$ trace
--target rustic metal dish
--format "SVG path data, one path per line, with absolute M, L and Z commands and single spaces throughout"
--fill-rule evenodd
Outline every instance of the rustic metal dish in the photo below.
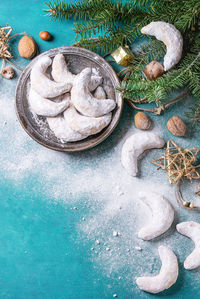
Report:
M 114 89 L 119 86 L 119 81 L 117 76 L 110 65 L 100 56 L 86 49 L 69 46 L 67 47 L 61 47 L 49 50 L 39 55 L 28 64 L 22 73 L 20 77 L 16 88 L 15 101 L 16 112 L 22 126 L 29 135 L 36 141 L 46 147 L 56 150 L 70 152 L 79 151 L 91 148 L 102 142 L 104 140 L 110 135 L 118 123 L 122 112 L 123 102 L 121 94 Z M 97 67 L 102 77 L 112 85 L 117 105 L 113 113 L 112 119 L 109 125 L 99 133 L 91 136 L 83 140 L 74 142 L 68 142 L 64 143 L 56 137 L 50 129 L 46 121 L 46 118 L 39 116 L 34 116 L 29 109 L 28 100 L 28 95 L 30 83 L 30 74 L 32 67 L 37 60 L 43 56 L 47 55 L 52 58 L 59 53 L 64 54 L 66 59 L 67 59 L 69 68 L 72 73 L 76 74 L 86 67 Z M 49 73 L 52 71 L 49 68 Z

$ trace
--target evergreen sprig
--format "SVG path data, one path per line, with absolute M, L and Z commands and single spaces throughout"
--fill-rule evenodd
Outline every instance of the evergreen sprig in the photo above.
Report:
M 182 87 L 187 86 L 190 91 L 196 98 L 200 98 L 200 84 L 199 86 L 200 76 L 199 72 L 200 68 L 200 52 L 196 52 L 195 50 L 200 49 L 200 40 L 198 32 L 197 34 L 195 42 L 188 53 L 185 56 L 176 68 L 166 73 L 161 77 L 154 81 L 146 80 L 142 74 L 142 70 L 143 70 L 146 64 L 153 60 L 155 60 L 158 54 L 162 55 L 163 48 L 160 48 L 160 53 L 154 49 L 154 45 L 155 41 L 153 41 L 142 48 L 142 49 L 137 56 L 137 60 L 132 63 L 129 67 L 130 75 L 127 80 L 125 86 L 121 90 L 124 94 L 125 97 L 131 100 L 133 98 L 140 98 L 147 97 L 148 101 L 151 102 L 155 101 L 156 103 L 160 103 L 166 100 L 166 95 L 175 90 Z M 140 67 L 136 68 L 138 64 Z
M 74 28 L 76 35 L 76 45 L 81 46 L 102 54 L 110 52 L 122 45 L 127 44 L 131 45 L 139 38 L 145 38 L 141 33 L 141 28 L 153 21 L 165 21 L 174 25 L 182 33 L 184 41 L 184 46 L 182 58 L 180 62 L 174 69 L 169 71 L 155 81 L 151 81 L 144 79 L 143 70 L 146 64 L 153 60 L 159 60 L 163 58 L 165 51 L 165 46 L 160 42 L 153 38 L 148 38 L 148 42 L 135 54 L 135 58 L 131 65 L 126 70 L 129 75 L 126 81 L 122 81 L 121 90 L 126 98 L 132 101 L 147 98 L 149 102 L 155 102 L 158 104 L 165 102 L 167 97 L 172 91 L 185 87 L 194 95 L 194 104 L 189 110 L 187 114 L 195 123 L 200 122 L 200 38 L 199 34 L 200 26 L 200 1 L 194 0 L 184 0 L 180 1 L 168 0 L 134 0 L 124 3 L 120 0 L 84 0 L 76 2 L 72 4 L 68 4 L 63 0 L 54 0 L 46 3 L 48 9 L 44 9 L 52 20 L 58 19 L 61 21 L 72 19 L 80 21 L 75 23 Z
M 84 20 L 88 19 L 88 16 L 94 17 L 98 9 L 102 9 L 106 4 L 106 0 L 98 1 L 91 1 L 83 0 L 79 2 L 77 2 L 73 4 L 68 4 L 64 1 L 56 0 L 52 0 L 54 1 L 47 2 L 45 3 L 48 8 L 44 10 L 49 15 L 51 19 L 55 20 L 57 19 L 61 21 L 67 20 L 72 18 L 75 20 L 79 19 L 80 20 Z

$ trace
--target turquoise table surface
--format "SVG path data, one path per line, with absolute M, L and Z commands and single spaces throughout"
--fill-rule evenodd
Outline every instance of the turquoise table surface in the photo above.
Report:
M 120 158 L 122 145 L 127 136 L 136 131 L 133 120 L 134 111 L 125 105 L 122 117 L 118 126 L 108 139 L 93 149 L 84 152 L 69 154 L 53 151 L 39 145 L 28 136 L 20 125 L 14 110 L 14 92 L 21 71 L 17 71 L 17 77 L 11 81 L 0 78 L 0 222 L 0 298 L 68 299 L 113 298 L 114 293 L 119 298 L 185 298 L 200 298 L 200 268 L 189 272 L 183 268 L 183 261 L 193 248 L 192 241 L 177 233 L 175 226 L 179 221 L 192 220 L 199 221 L 199 213 L 187 211 L 178 207 L 174 195 L 174 188 L 170 186 L 165 171 L 157 171 L 151 162 L 153 158 L 160 156 L 163 150 L 154 150 L 147 153 L 140 163 L 141 174 L 138 178 L 130 177 L 121 165 Z M 42 10 L 45 6 L 42 0 L 9 0 L 0 2 L 0 26 L 11 25 L 14 33 L 25 32 L 33 36 L 38 44 L 40 52 L 59 46 L 66 46 L 73 43 L 75 35 L 72 29 L 73 25 L 72 21 L 64 22 L 50 22 Z M 151 242 L 146 242 L 137 238 L 137 231 L 145 221 L 148 212 L 138 200 L 138 190 L 156 190 L 164 194 L 172 203 L 176 211 L 174 225 L 164 235 Z M 200 146 L 198 129 L 194 130 L 183 114 L 192 101 L 189 97 L 182 102 L 170 107 L 164 116 L 150 116 L 154 124 L 153 130 L 167 141 L 170 137 L 181 146 L 186 147 Z M 148 274 L 155 275 L 159 270 L 161 265 L 157 250 L 160 244 L 167 244 L 176 254 L 179 261 L 179 275 L 176 285 L 156 296 L 140 291 L 135 282 L 136 277 Z M 182 116 L 187 122 L 187 134 L 185 138 L 172 137 L 166 127 L 167 120 L 174 114 Z M 19 37 L 11 42 L 15 63 L 24 68 L 28 61 L 19 57 L 17 49 Z M 183 188 L 185 198 L 190 200 L 197 185 L 186 183 Z M 40 41 L 39 32 L 43 30 L 48 30 L 55 37 L 51 42 Z M 112 235 L 114 231 L 121 233 L 117 238 Z M 140 246 L 143 250 L 138 252 L 134 246 Z

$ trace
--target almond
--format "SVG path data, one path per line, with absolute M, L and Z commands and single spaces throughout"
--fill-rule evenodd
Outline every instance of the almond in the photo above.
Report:
M 34 57 L 36 55 L 37 49 L 37 45 L 33 38 L 27 35 L 24 35 L 20 40 L 18 45 L 18 49 L 20 56 L 26 58 L 26 59 L 30 59 Z

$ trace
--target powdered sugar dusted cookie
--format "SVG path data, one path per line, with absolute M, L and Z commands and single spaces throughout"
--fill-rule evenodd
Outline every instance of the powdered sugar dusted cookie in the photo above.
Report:
M 167 48 L 167 50 L 166 54 L 164 58 L 164 70 L 166 71 L 170 69 L 180 61 L 182 54 L 183 43 L 183 39 L 181 34 L 176 28 L 176 27 L 171 24 L 165 22 L 159 21 L 157 22 L 152 22 L 146 26 L 141 29 L 141 33 L 144 34 L 151 35 L 155 36 L 158 40 L 163 41 Z
M 103 116 L 97 118 L 84 116 L 77 112 L 75 108 L 71 105 L 64 113 L 64 117 L 69 126 L 75 131 L 87 136 L 91 135 L 96 134 L 99 132 L 110 123 L 112 117 L 112 113 L 107 114 Z
M 62 83 L 58 83 L 53 81 L 48 78 L 46 74 L 47 68 L 51 65 L 52 61 L 50 57 L 46 56 L 40 58 L 34 65 L 32 69 L 30 77 L 31 81 L 31 85 L 34 90 L 41 96 L 45 98 L 53 98 L 67 92 L 71 89 L 71 84 Z
M 58 115 L 60 116 L 52 117 L 48 117 L 47 120 L 48 123 L 50 128 L 54 133 L 56 137 L 64 141 L 65 142 L 72 142 L 84 139 L 88 136 L 84 135 L 83 135 L 71 129 L 65 119 L 62 115 Z
M 185 259 L 184 264 L 185 269 L 190 270 L 194 269 L 200 266 L 200 224 L 196 222 L 190 221 L 186 221 L 188 222 L 184 222 L 177 224 L 176 228 L 178 232 L 190 238 L 194 242 L 195 246 L 195 247 L 191 254 Z
M 73 82 L 76 75 L 72 74 L 69 70 L 64 56 L 63 54 L 58 54 L 54 57 L 52 65 L 52 76 L 55 81 L 61 83 L 66 82 L 64 83 L 68 83 L 72 85 L 73 85 Z
M 103 86 L 104 91 L 105 91 L 107 96 L 106 97 L 110 99 L 113 99 L 114 101 L 115 97 L 115 92 L 113 88 L 113 87 L 109 81 L 104 79 Z
M 88 82 L 91 76 L 91 72 L 92 72 L 90 68 L 85 68 L 81 73 L 76 76 L 71 92 L 71 96 L 72 102 L 77 110 L 81 113 L 86 116 L 94 117 L 98 117 L 104 115 L 108 113 L 114 109 L 116 105 L 116 101 L 109 99 L 104 99 L 100 100 L 94 97 L 93 96 L 90 92 L 88 86 Z
M 77 75 L 73 74 L 70 72 L 66 62 L 65 58 L 63 54 L 58 54 L 54 57 L 52 65 L 52 76 L 55 81 L 61 83 L 65 83 L 73 85 L 74 80 L 76 76 Z M 88 82 L 88 86 L 90 91 L 91 91 L 95 90 L 97 86 L 99 86 L 102 82 L 102 78 L 99 74 L 97 70 L 94 68 L 93 67 L 91 76 Z
M 159 246 L 158 250 L 159 254 L 162 264 L 160 271 L 158 275 L 154 276 L 141 277 L 137 278 L 136 282 L 139 288 L 144 291 L 155 294 L 163 291 L 171 287 L 177 281 L 178 275 L 178 263 L 176 255 L 173 252 L 169 247 L 165 246 L 161 245 L 163 246 Z
M 152 216 L 150 221 L 149 221 L 147 225 L 140 229 L 138 233 L 138 237 L 144 240 L 149 240 L 154 239 L 154 238 L 159 236 L 168 230 L 171 226 L 174 220 L 174 210 L 170 203 L 164 196 L 154 192 L 147 191 L 147 192 L 142 191 L 139 193 L 139 197 L 143 203 L 150 207 L 151 212 Z
M 70 96 L 69 94 L 65 94 L 67 95 L 57 97 L 57 99 L 54 99 L 55 101 L 44 98 L 41 96 L 31 87 L 29 94 L 28 100 L 30 107 L 31 110 L 38 115 L 43 116 L 50 116 L 52 117 L 57 115 L 64 111 L 69 105 L 70 103 Z
M 155 134 L 150 132 L 140 132 L 142 133 L 137 133 L 132 135 L 128 138 L 126 140 L 122 148 L 121 159 L 122 164 L 128 173 L 132 176 L 137 176 L 138 170 L 138 159 L 141 154 L 146 150 L 149 149 L 158 148 L 162 148 L 165 144 L 164 140 Z
M 92 68 L 92 71 L 91 78 L 88 84 L 88 87 L 91 92 L 95 90 L 102 82 L 103 80 L 102 76 L 99 75 L 99 73 L 96 68 Z
M 102 86 L 98 86 L 95 91 L 94 93 L 94 97 L 100 100 L 102 99 L 106 99 L 106 94 Z

